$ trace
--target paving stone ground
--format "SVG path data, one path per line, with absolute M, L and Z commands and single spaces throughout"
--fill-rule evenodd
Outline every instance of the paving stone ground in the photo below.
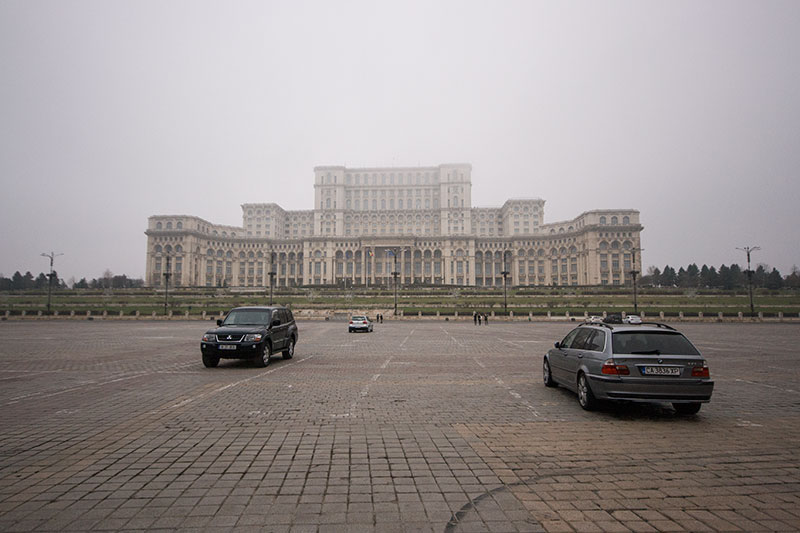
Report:
M 563 389 L 546 389 L 541 383 L 541 357 L 574 323 L 499 323 L 408 322 L 379 324 L 371 334 L 349 334 L 343 322 L 301 322 L 301 337 L 293 360 L 276 359 L 264 370 L 245 362 L 223 361 L 216 370 L 202 367 L 198 340 L 210 323 L 184 322 L 50 321 L 0 322 L 0 531 L 114 531 L 453 532 L 800 531 L 800 324 L 679 324 L 706 356 L 716 383 L 713 399 L 694 417 L 678 417 L 668 405 L 618 404 L 590 413 L 581 410 L 574 395 Z

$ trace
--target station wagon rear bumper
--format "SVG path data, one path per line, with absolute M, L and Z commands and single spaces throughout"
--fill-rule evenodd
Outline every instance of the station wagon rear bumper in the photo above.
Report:
M 669 402 L 673 403 L 692 402 L 710 402 L 714 386 L 714 381 L 707 379 L 672 379 L 650 378 L 624 378 L 589 375 L 591 389 L 597 399 L 623 400 L 645 402 Z

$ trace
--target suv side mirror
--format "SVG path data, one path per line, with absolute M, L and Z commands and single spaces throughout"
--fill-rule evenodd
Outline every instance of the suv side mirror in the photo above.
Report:
M 273 319 L 271 323 L 271 326 L 278 326 L 281 324 L 280 320 L 276 318 L 277 319 Z
M 223 323 L 222 319 L 217 319 L 216 322 L 217 326 L 222 326 L 222 321 Z
M 560 349 L 561 347 L 561 343 L 557 341 L 557 342 L 554 343 L 554 347 L 557 349 Z

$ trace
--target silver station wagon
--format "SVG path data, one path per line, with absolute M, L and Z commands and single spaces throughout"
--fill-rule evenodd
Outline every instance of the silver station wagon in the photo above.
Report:
M 548 387 L 563 386 L 577 393 L 580 406 L 587 410 L 595 409 L 601 400 L 624 400 L 640 402 L 669 402 L 679 414 L 693 414 L 698 412 L 702 404 L 710 401 L 714 385 L 710 378 L 709 367 L 700 353 L 685 336 L 666 324 L 647 322 L 639 324 L 611 324 L 594 322 L 584 324 L 574 329 L 561 341 L 554 344 L 543 358 L 543 382 Z

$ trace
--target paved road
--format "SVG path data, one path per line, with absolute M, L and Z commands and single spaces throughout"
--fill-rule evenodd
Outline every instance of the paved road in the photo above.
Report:
M 510 531 L 800 531 L 800 441 L 799 326 L 783 324 L 684 324 L 681 328 L 707 356 L 716 385 L 713 399 L 696 417 L 677 417 L 668 405 L 623 405 L 588 414 L 580 409 L 574 394 L 541 386 L 541 354 L 573 326 L 566 323 L 494 323 L 408 322 L 378 325 L 372 334 L 348 334 L 343 322 L 300 323 L 301 337 L 293 360 L 276 359 L 264 370 L 242 362 L 223 362 L 218 369 L 205 369 L 200 361 L 199 339 L 207 324 L 194 322 L 0 322 L 0 531 L 110 530 L 419 531 L 435 532 Z

